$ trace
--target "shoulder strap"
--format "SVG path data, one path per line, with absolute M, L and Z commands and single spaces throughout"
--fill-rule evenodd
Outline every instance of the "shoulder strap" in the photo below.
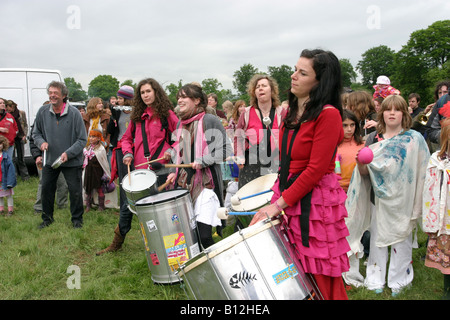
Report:
M 147 137 L 145 127 L 145 119 L 143 119 L 143 121 L 139 124 L 141 124 L 141 128 L 142 138 L 144 150 L 144 156 L 148 159 L 150 156 L 150 152 L 149 150 Z
M 247 130 L 248 125 L 249 121 L 249 115 L 251 108 L 251 106 L 249 106 L 245 108 L 244 115 L 244 131 Z

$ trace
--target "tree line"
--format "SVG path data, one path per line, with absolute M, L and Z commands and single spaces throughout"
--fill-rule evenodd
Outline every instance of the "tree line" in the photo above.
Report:
M 369 49 L 362 54 L 361 59 L 354 68 L 347 58 L 340 59 L 343 86 L 355 90 L 372 90 L 378 76 L 385 75 L 389 77 L 393 86 L 401 91 L 405 99 L 412 92 L 418 93 L 426 103 L 433 102 L 433 94 L 437 81 L 450 79 L 450 20 L 444 20 L 435 22 L 425 29 L 414 31 L 405 45 L 397 52 L 385 45 L 381 45 Z M 219 100 L 219 104 L 226 100 L 234 101 L 240 99 L 248 101 L 247 84 L 253 75 L 260 73 L 268 74 L 278 82 L 281 101 L 286 100 L 291 81 L 290 77 L 293 72 L 293 67 L 285 65 L 277 66 L 268 66 L 265 71 L 259 69 L 250 63 L 246 63 L 233 73 L 233 91 L 224 87 L 217 78 L 208 78 L 200 81 L 205 93 L 217 93 Z M 99 75 L 90 82 L 87 92 L 83 90 L 81 85 L 71 77 L 63 79 L 69 89 L 69 100 L 74 101 L 84 101 L 91 97 L 99 97 L 107 101 L 111 96 L 115 96 L 121 85 L 137 86 L 132 80 L 127 80 L 121 83 L 114 77 L 110 75 Z M 170 83 L 164 87 L 171 101 L 176 105 L 176 93 L 185 84 L 181 78 L 177 83 Z M 359 72 L 361 78 L 361 82 L 356 82 Z

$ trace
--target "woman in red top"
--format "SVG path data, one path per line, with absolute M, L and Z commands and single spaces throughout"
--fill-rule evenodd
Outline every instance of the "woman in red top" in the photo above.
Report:
M 280 171 L 279 176 L 273 188 L 274 193 L 272 204 L 260 209 L 254 218 L 253 223 L 266 218 L 276 216 L 284 211 L 283 219 L 287 220 L 298 258 L 306 271 L 312 276 L 324 299 L 347 299 L 341 273 L 349 270 L 347 253 L 350 249 L 346 238 L 349 234 L 344 220 L 347 216 L 345 205 L 346 196 L 339 184 L 337 175 L 334 173 L 336 148 L 344 137 L 341 118 L 342 110 L 340 95 L 341 91 L 341 72 L 339 62 L 334 53 L 318 50 L 303 50 L 291 77 L 290 108 L 280 132 Z

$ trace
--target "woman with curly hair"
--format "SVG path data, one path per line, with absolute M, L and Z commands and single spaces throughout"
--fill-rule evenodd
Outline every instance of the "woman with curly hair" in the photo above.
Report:
M 176 128 L 178 119 L 173 111 L 173 107 L 165 91 L 157 81 L 148 77 L 139 82 L 135 90 L 130 119 L 127 129 L 120 140 L 123 157 L 123 164 L 126 166 L 134 164 L 134 167 L 154 159 L 165 158 L 159 163 L 167 163 L 171 158 L 170 154 L 171 147 L 170 138 L 172 133 Z M 108 252 L 114 252 L 121 248 L 127 234 L 131 228 L 133 215 L 129 209 L 127 209 L 126 201 L 122 201 L 123 196 L 121 191 L 121 206 L 119 222 L 114 231 L 114 238 L 112 244 L 105 249 L 96 254 L 99 255 Z M 158 184 L 162 184 L 166 182 L 168 171 L 164 168 L 155 173 L 158 175 Z M 149 164 L 146 168 L 152 168 Z M 139 168 L 145 168 L 144 165 Z
M 273 78 L 267 75 L 257 74 L 249 81 L 248 88 L 248 93 L 250 97 L 250 106 L 248 106 L 240 117 L 236 128 L 235 137 L 234 152 L 237 157 L 237 161 L 240 167 L 239 182 L 240 187 L 260 176 L 277 171 L 279 162 L 278 141 L 278 134 L 281 123 L 285 113 L 285 109 L 280 105 L 278 84 Z
M 130 124 L 122 139 L 122 148 L 124 156 L 123 163 L 128 165 L 134 162 L 134 166 L 153 160 L 163 158 L 159 163 L 166 163 L 171 157 L 171 134 L 175 129 L 178 122 L 178 118 L 173 110 L 173 106 L 161 85 L 154 79 L 149 78 L 143 80 L 137 85 L 136 92 L 133 103 L 134 107 L 130 116 Z M 168 170 L 162 169 L 157 171 L 158 179 L 158 184 L 162 184 L 166 181 Z M 147 168 L 151 169 L 150 164 Z

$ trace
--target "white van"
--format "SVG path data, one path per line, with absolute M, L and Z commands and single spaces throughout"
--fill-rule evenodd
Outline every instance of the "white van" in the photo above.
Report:
M 58 70 L 32 69 L 27 69 L 21 68 L 17 69 L 9 68 L 0 68 L 0 98 L 3 98 L 7 100 L 12 100 L 17 104 L 17 108 L 26 112 L 29 130 L 35 119 L 35 117 L 40 107 L 48 100 L 47 87 L 48 84 L 53 81 L 59 81 L 63 82 L 63 78 Z M 34 162 L 31 156 L 28 142 L 25 146 L 25 159 L 26 163 Z

